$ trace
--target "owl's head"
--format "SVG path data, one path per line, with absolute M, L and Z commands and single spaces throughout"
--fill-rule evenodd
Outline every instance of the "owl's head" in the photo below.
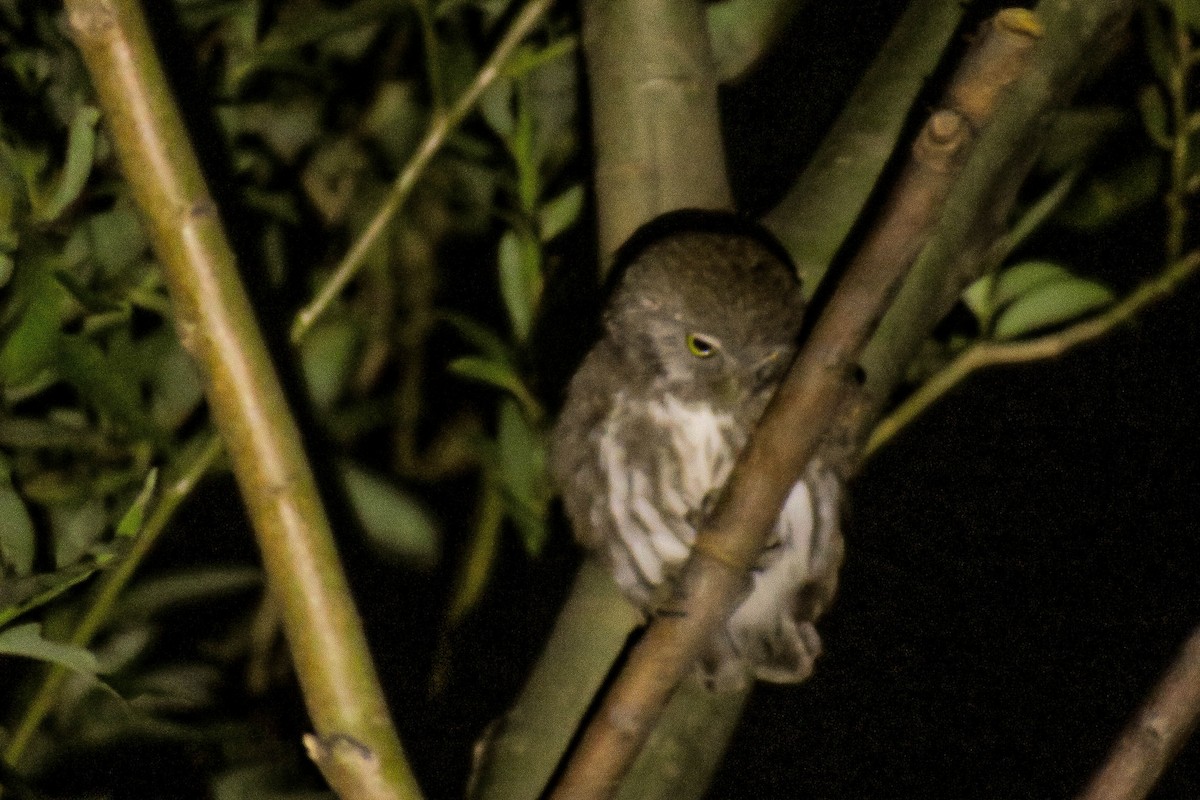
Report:
M 605 314 L 606 336 L 631 368 L 652 382 L 656 391 L 667 391 L 684 400 L 702 400 L 730 407 L 774 385 L 793 356 L 804 308 L 800 285 L 784 251 L 763 230 L 732 215 L 709 212 L 678 212 L 659 219 L 635 234 L 617 255 L 617 281 Z

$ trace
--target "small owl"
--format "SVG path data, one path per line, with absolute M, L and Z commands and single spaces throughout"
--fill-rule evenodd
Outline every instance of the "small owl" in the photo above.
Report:
M 713 212 L 677 212 L 661 217 L 635 233 L 617 255 L 614 286 L 604 316 L 604 332 L 573 378 L 553 436 L 550 467 L 579 542 L 602 559 L 627 597 L 649 613 L 666 597 L 695 540 L 696 532 L 794 354 L 804 309 L 799 283 L 784 251 L 761 229 L 734 216 Z M 774 682 L 797 682 L 809 676 L 821 643 L 811 622 L 832 597 L 843 550 L 839 524 L 839 483 L 832 473 L 813 462 L 787 498 L 771 540 L 753 572 L 747 590 L 700 664 L 703 675 L 716 689 L 744 686 L 750 675 Z

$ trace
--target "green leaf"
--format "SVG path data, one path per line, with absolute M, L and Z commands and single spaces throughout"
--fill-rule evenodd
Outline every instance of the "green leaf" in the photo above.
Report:
M 390 0 L 360 0 L 340 8 L 311 7 L 302 13 L 295 13 L 273 26 L 258 48 L 260 55 L 274 54 L 296 50 L 310 44 L 317 44 L 328 38 L 360 28 L 373 25 L 401 11 L 404 7 Z
M 492 572 L 499 549 L 500 536 L 505 510 L 504 498 L 491 482 L 485 482 L 481 489 L 482 494 L 476 511 L 473 528 L 456 582 L 447 613 L 448 625 L 457 625 L 467 613 L 475 607 L 482 596 Z
M 452 326 L 464 339 L 482 352 L 487 360 L 513 366 L 515 359 L 509 345 L 494 331 L 464 314 L 451 311 L 438 311 L 436 317 Z
M 540 405 L 511 364 L 504 362 L 497 362 L 474 356 L 457 358 L 446 367 L 450 372 L 472 380 L 499 388 L 509 393 L 520 405 L 522 410 L 530 419 L 540 420 L 544 413 Z
M 52 277 L 49 260 L 35 255 L 18 269 L 16 285 L 11 289 L 25 304 L 21 317 L 0 348 L 0 386 L 10 389 L 24 385 L 36 379 L 54 360 L 57 351 L 61 313 L 67 298 L 65 289 Z
M 422 568 L 432 568 L 440 558 L 440 532 L 431 515 L 414 497 L 398 488 L 385 478 L 348 462 L 340 464 L 349 499 L 365 532 L 371 541 L 393 555 Z
M 428 123 L 428 111 L 420 101 L 420 89 L 415 80 L 384 80 L 378 87 L 372 104 L 360 123 L 362 129 L 370 133 L 374 141 L 386 154 L 393 169 L 398 171 L 404 161 L 416 148 Z
M 151 392 L 151 402 L 150 413 L 156 426 L 164 430 L 174 431 L 188 419 L 204 399 L 203 388 L 194 363 L 175 337 L 171 337 L 172 348 L 156 361 L 156 369 L 150 378 Z
M 1000 315 L 995 326 L 994 334 L 997 339 L 1012 339 L 1048 327 L 1068 322 L 1113 303 L 1113 294 L 1108 288 L 1093 282 L 1078 278 L 1068 279 L 1044 284 L 1035 288 L 1014 301 Z
M 575 184 L 556 197 L 543 205 L 539 212 L 539 227 L 542 241 L 547 242 L 553 239 L 574 225 L 579 218 L 582 211 L 584 198 L 584 190 L 582 184 Z
M 0 655 L 19 656 L 57 664 L 77 673 L 94 677 L 99 674 L 99 666 L 94 655 L 86 649 L 75 645 L 49 641 L 42 637 L 40 623 L 27 623 L 9 628 L 0 632 Z
M 147 619 L 168 609 L 190 603 L 202 603 L 216 598 L 257 588 L 262 585 L 262 574 L 258 568 L 247 566 L 211 566 L 207 567 L 195 567 L 140 582 L 125 594 L 120 601 L 117 617 L 123 621 Z
M 96 126 L 101 116 L 99 110 L 90 106 L 82 106 L 76 113 L 69 130 L 67 155 L 66 163 L 58 182 L 49 200 L 38 211 L 36 215 L 43 222 L 53 221 L 59 217 L 67 206 L 76 200 L 83 189 L 91 172 L 95 152 L 96 138 Z
M 449 372 L 471 380 L 499 388 L 519 398 L 528 396 L 528 392 L 512 364 L 502 361 L 495 361 L 479 356 L 466 356 L 452 360 L 447 367 Z
M 482 94 L 479 101 L 479 111 L 487 125 L 498 135 L 506 141 L 512 138 L 516 127 L 516 120 L 513 108 L 513 79 L 501 77 L 494 81 Z
M 347 382 L 356 367 L 356 360 L 360 350 L 360 332 L 350 319 L 343 317 L 323 321 L 312 329 L 301 342 L 301 363 L 310 398 L 315 408 L 326 410 L 331 408 L 344 391 Z
M 158 472 L 157 468 L 152 468 L 149 472 L 141 490 L 130 507 L 116 525 L 115 534 L 116 538 L 133 538 L 139 535 L 143 526 L 145 510 L 153 496 L 157 484 Z
M 17 579 L 6 579 L 0 582 L 0 627 L 30 610 L 45 605 L 75 586 L 87 580 L 102 567 L 98 561 L 94 560 L 65 567 L 52 573 L 37 574 Z
M 36 531 L 23 500 L 12 484 L 9 465 L 0 453 L 0 581 L 4 581 L 9 575 L 26 576 L 32 571 L 36 548 Z
M 148 238 L 137 211 L 127 199 L 123 198 L 111 210 L 90 216 L 86 223 L 93 257 L 100 265 L 107 276 L 117 276 L 134 264 L 146 251 L 149 245 Z
M 546 518 L 551 494 L 547 469 L 544 437 L 531 425 L 515 401 L 507 400 L 501 404 L 497 435 L 499 476 L 510 516 L 517 526 L 527 551 L 534 555 L 540 552 L 547 536 Z
M 163 445 L 167 438 L 142 406 L 139 382 L 125 371 L 118 368 L 112 359 L 107 358 L 98 345 L 83 336 L 64 335 L 60 338 L 58 350 L 59 359 L 58 364 L 64 378 L 77 388 L 97 409 L 124 425 L 135 436 Z
M 1169 150 L 1172 146 L 1169 128 L 1167 105 L 1161 88 L 1156 85 L 1144 86 L 1138 95 L 1137 102 L 1143 125 L 1149 137 L 1157 146 Z
M 62 568 L 79 562 L 92 551 L 92 547 L 100 543 L 108 526 L 108 521 L 103 504 L 98 498 L 92 498 L 75 507 L 58 506 L 50 509 L 50 518 L 54 539 L 55 567 Z
M 997 276 L 993 272 L 983 276 L 972 283 L 963 291 L 962 301 L 974 315 L 982 326 L 986 327 L 993 313 L 992 297 Z
M 500 239 L 498 256 L 500 275 L 500 293 L 504 298 L 504 306 L 508 311 L 513 330 L 521 341 L 529 337 L 529 332 L 533 330 L 533 318 L 535 298 L 534 289 L 529 283 L 523 261 L 521 237 L 511 230 L 507 230 Z
M 982 327 L 989 328 L 998 314 L 1004 315 L 1010 307 L 1022 299 L 1038 293 L 1047 286 L 1076 282 L 1088 283 L 1073 275 L 1065 266 L 1054 262 L 1031 260 L 1006 268 L 998 274 L 985 276 L 971 285 L 963 294 L 963 301 L 979 319 Z
M 995 309 L 1002 308 L 1017 299 L 1049 283 L 1073 279 L 1072 273 L 1061 264 L 1045 261 L 1031 260 L 1007 267 L 998 275 L 992 297 Z
M 768 46 L 772 44 L 789 19 L 803 6 L 803 2 L 772 0 L 725 0 L 706 5 L 708 31 L 714 59 L 723 82 L 741 78 L 760 60 Z

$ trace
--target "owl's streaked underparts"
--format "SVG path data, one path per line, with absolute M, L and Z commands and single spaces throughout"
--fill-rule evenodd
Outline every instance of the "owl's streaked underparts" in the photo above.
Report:
M 552 439 L 551 468 L 579 542 L 602 558 L 628 599 L 652 613 L 686 559 L 699 525 L 795 352 L 804 306 L 798 281 L 781 248 L 762 230 L 731 215 L 708 212 L 677 212 L 658 219 L 634 235 L 617 256 L 617 280 L 604 315 L 604 332 L 573 378 Z M 838 479 L 815 461 L 789 494 L 768 546 L 751 575 L 746 592 L 700 664 L 705 678 L 718 689 L 743 686 L 750 675 L 773 682 L 796 682 L 809 676 L 821 643 L 811 622 L 832 599 L 842 555 Z

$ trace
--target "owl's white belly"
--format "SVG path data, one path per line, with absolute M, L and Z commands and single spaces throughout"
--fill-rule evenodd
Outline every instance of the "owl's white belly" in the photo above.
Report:
M 723 486 L 746 439 L 731 414 L 718 412 L 705 404 L 684 402 L 670 395 L 654 401 L 632 400 L 622 394 L 615 399 L 614 409 L 597 432 L 602 476 L 607 486 L 597 488 L 590 521 L 597 530 L 614 529 L 604 540 L 616 580 L 633 600 L 645 604 L 657 587 L 685 562 L 696 534 L 694 526 L 710 494 Z M 789 543 L 810 538 L 814 513 L 808 488 L 801 481 L 789 496 L 777 527 L 778 538 Z M 657 432 L 654 443 L 638 441 L 647 429 Z

